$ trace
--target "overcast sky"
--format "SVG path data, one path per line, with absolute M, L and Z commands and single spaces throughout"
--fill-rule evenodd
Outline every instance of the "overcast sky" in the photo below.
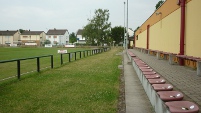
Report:
M 124 26 L 124 4 L 127 0 L 0 0 L 0 15 L 1 13 L 0 20 L 0 30 L 14 30 L 21 29 L 35 31 L 47 31 L 47 29 L 54 29 L 52 28 L 61 29 L 68 29 L 69 33 L 75 32 L 79 29 L 81 29 L 88 23 L 87 19 L 93 17 L 95 10 L 100 8 L 103 9 L 108 9 L 110 14 L 110 20 L 112 27 L 119 26 Z M 155 10 L 155 6 L 159 0 L 128 0 L 128 6 L 129 11 L 128 16 L 128 27 L 134 29 L 141 25 L 153 14 Z

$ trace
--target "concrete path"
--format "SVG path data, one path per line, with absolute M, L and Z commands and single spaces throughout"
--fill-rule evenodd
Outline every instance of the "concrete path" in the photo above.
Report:
M 124 63 L 124 68 L 125 86 L 125 93 L 126 113 L 154 113 L 153 109 L 152 108 L 151 104 L 142 86 L 142 85 L 139 80 L 137 75 L 134 70 L 133 66 L 131 64 L 125 51 L 125 49 L 123 53 Z

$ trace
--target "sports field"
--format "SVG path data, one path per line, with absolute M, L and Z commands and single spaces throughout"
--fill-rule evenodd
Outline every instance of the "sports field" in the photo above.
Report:
M 82 50 L 86 50 L 88 48 L 0 48 L 0 60 L 6 60 L 15 59 L 22 58 L 31 57 L 38 56 L 47 55 L 51 54 L 55 56 L 59 56 L 59 53 L 58 55 L 57 50 L 68 50 L 68 52 L 70 52 Z
M 72 52 L 79 51 L 89 49 L 87 48 L 0 48 L 0 61 L 5 60 L 17 59 L 33 57 L 47 55 L 53 55 L 53 60 L 54 68 L 59 67 L 61 66 L 60 55 L 57 51 L 60 50 L 66 50 L 69 52 L 67 53 Z M 17 74 L 17 63 L 16 61 L 14 62 L 0 64 L 0 71 L 1 75 L 0 77 L 0 81 L 3 79 L 16 76 Z M 36 66 L 37 64 L 36 59 L 33 59 L 29 60 L 24 60 L 20 61 L 21 63 L 21 74 L 25 74 L 31 72 L 35 72 L 37 67 Z M 49 68 L 50 68 L 51 62 L 51 58 L 49 57 L 45 57 L 40 59 L 40 68 L 44 69 Z M 69 61 L 69 55 L 65 54 L 67 55 L 64 55 L 64 63 Z M 71 59 L 72 60 L 74 60 L 75 54 L 76 53 L 73 53 Z M 76 58 L 79 58 L 79 55 L 77 55 Z
M 5 113 L 20 113 L 35 112 L 50 113 L 48 112 L 57 113 L 116 113 L 117 111 L 117 105 L 119 93 L 119 78 L 121 71 L 117 68 L 121 63 L 121 56 L 115 55 L 123 50 L 117 48 L 113 48 L 112 50 L 95 55 L 86 57 L 82 59 L 72 62 L 66 64 L 60 67 L 55 68 L 46 70 L 39 73 L 31 73 L 23 77 L 20 81 L 16 79 L 8 80 L 0 83 L 0 112 Z M 50 54 L 56 54 L 57 47 L 53 50 L 48 48 L 22 48 L 22 50 L 18 50 L 18 48 L 8 48 L 16 54 L 20 53 L 22 54 L 17 55 L 19 59 L 23 57 L 22 53 L 27 57 Z M 27 49 L 27 52 L 22 52 L 23 49 Z M 10 57 L 7 59 L 14 59 L 15 57 Z M 71 51 L 75 51 L 78 49 L 72 49 Z M 4 49 L 2 50 L 0 48 L 0 51 L 5 51 Z M 10 52 L 8 52 L 11 56 Z

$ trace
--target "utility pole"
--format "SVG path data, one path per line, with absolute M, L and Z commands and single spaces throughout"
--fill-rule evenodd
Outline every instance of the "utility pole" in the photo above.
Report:
M 123 43 L 124 41 L 123 47 L 124 45 L 124 49 L 126 49 L 126 45 L 125 34 L 126 34 L 125 27 L 125 1 L 124 4 L 124 39 Z
M 128 0 L 127 1 L 127 23 L 126 36 L 126 50 L 128 48 L 127 44 L 128 36 Z

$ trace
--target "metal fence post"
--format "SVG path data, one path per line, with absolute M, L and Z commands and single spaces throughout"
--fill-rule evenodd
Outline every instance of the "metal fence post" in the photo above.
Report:
M 53 68 L 53 55 L 51 55 L 51 68 Z
M 38 56 L 37 59 L 37 72 L 40 72 L 40 61 Z
M 71 57 L 71 53 L 67 53 L 69 54 L 69 62 L 71 62 L 71 59 L 70 61 Z
M 75 53 L 75 61 L 76 59 L 76 51 Z
M 61 65 L 63 64 L 63 54 L 60 55 Z
M 17 60 L 17 74 L 19 80 L 20 78 L 20 60 Z

